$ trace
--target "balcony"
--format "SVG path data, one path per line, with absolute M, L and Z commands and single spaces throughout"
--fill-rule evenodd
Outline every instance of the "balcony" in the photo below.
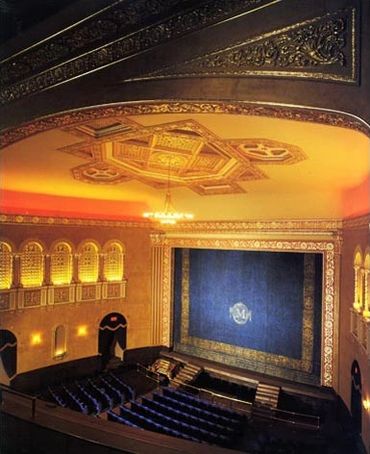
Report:
M 370 361 L 370 317 L 365 317 L 363 313 L 356 309 L 352 307 L 350 310 L 350 326 L 351 332 L 353 336 L 360 345 L 367 353 L 368 358 Z
M 124 299 L 126 296 L 126 291 L 127 279 L 119 281 L 108 281 L 89 283 L 79 283 L 43 286 L 26 288 L 22 287 L 0 290 L 0 311 L 6 311 L 56 305 L 67 304 L 78 302 L 80 303 L 97 301 L 102 302 L 106 300 Z

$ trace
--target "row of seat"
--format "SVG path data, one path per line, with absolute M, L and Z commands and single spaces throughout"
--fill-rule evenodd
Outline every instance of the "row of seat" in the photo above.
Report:
M 173 408 L 183 411 L 183 412 L 202 419 L 206 419 L 213 422 L 233 428 L 234 430 L 238 430 L 240 426 L 240 421 L 220 415 L 215 412 L 200 408 L 195 405 L 184 403 L 172 398 L 158 393 L 154 393 L 153 396 L 154 401 L 156 401 Z
M 112 409 L 135 397 L 135 391 L 128 385 L 124 381 L 119 375 L 111 372 L 111 373 L 99 375 L 93 378 L 87 378 L 83 380 L 77 380 L 67 383 L 63 383 L 56 387 L 49 387 L 47 395 L 45 397 L 54 401 L 59 405 L 87 414 L 98 415 L 102 412 Z
M 118 419 L 117 415 L 113 416 L 113 412 L 108 412 L 108 419 L 125 424 L 128 422 L 130 427 L 134 426 L 138 427 L 155 432 L 161 433 L 192 441 L 199 442 L 200 440 L 194 437 L 184 433 L 174 428 L 169 427 L 165 424 L 157 422 L 150 418 L 135 412 L 127 407 L 120 407 L 120 414 Z
M 174 418 L 173 416 L 168 416 L 163 413 L 148 407 L 142 403 L 131 402 L 131 412 L 142 416 L 171 429 L 179 431 L 181 433 L 197 439 L 203 441 L 210 443 L 226 445 L 231 443 L 232 437 L 218 432 L 214 426 L 212 430 L 203 428 L 195 423 L 187 423 L 183 417 Z M 125 416 L 127 413 L 127 407 L 120 407 L 121 416 Z
M 230 427 L 228 425 L 210 421 L 210 420 L 189 414 L 182 411 L 150 399 L 143 397 L 142 402 L 145 406 L 164 414 L 171 417 L 175 419 L 180 419 L 190 424 L 196 425 L 207 430 L 218 432 L 222 432 L 231 435 L 234 433 L 234 430 Z
M 220 415 L 233 419 L 238 420 L 242 419 L 242 416 L 238 413 L 218 404 L 214 404 L 206 400 L 197 397 L 189 393 L 172 388 L 163 388 L 163 394 L 174 399 L 187 404 L 194 405 L 200 408 L 215 412 Z

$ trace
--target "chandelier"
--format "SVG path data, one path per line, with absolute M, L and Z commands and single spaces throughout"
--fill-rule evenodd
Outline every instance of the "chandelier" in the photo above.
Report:
M 170 182 L 171 160 L 171 156 L 168 161 L 167 187 L 165 198 L 163 211 L 147 212 L 143 213 L 143 217 L 151 219 L 158 221 L 162 224 L 176 224 L 177 221 L 186 220 L 191 220 L 195 216 L 191 213 L 187 213 L 181 212 L 175 210 L 172 202 L 172 198 L 170 188 Z

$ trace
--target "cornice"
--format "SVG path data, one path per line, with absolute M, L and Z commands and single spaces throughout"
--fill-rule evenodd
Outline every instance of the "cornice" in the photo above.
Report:
M 120 221 L 97 219 L 87 219 L 77 218 L 57 217 L 35 216 L 16 214 L 0 214 L 0 225 L 26 225 L 59 226 L 96 226 L 113 227 L 136 228 L 144 228 L 153 230 L 153 226 L 151 222 L 145 220 L 141 221 Z
M 370 126 L 359 118 L 348 113 L 314 108 L 310 106 L 300 106 L 246 101 L 242 102 L 217 102 L 160 100 L 162 101 L 149 101 L 112 104 L 64 112 L 39 118 L 16 127 L 4 130 L 0 136 L 0 146 L 4 147 L 38 133 L 58 128 L 81 124 L 95 119 L 129 115 L 164 114 L 168 113 L 175 114 L 181 113 L 194 114 L 218 114 L 247 115 L 316 123 L 351 129 L 361 132 L 370 137 Z
M 145 220 L 119 220 L 90 219 L 43 216 L 34 216 L 18 214 L 0 214 L 0 225 L 39 225 L 50 226 L 54 225 L 71 226 L 100 226 L 134 228 L 143 228 L 151 230 L 151 234 L 155 240 L 169 236 L 174 236 L 192 234 L 224 235 L 227 234 L 248 234 L 263 233 L 286 234 L 290 233 L 305 234 L 330 234 L 334 236 L 338 235 L 341 231 L 343 224 L 341 220 L 335 219 L 301 220 L 263 220 L 241 221 L 195 221 L 181 222 L 174 226 L 167 226 L 166 229 L 151 221 Z
M 370 214 L 367 214 L 362 216 L 354 218 L 347 218 L 343 220 L 343 229 L 359 229 L 368 228 L 370 233 Z
M 342 221 L 338 219 L 297 220 L 284 220 L 261 220 L 239 221 L 190 221 L 177 224 L 173 226 L 168 226 L 166 230 L 169 233 L 214 233 L 218 234 L 220 233 L 267 232 L 283 232 L 285 233 L 294 231 L 303 232 L 338 232 L 342 227 Z

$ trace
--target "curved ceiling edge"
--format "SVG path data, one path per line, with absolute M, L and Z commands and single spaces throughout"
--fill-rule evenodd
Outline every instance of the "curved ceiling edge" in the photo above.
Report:
M 243 115 L 257 116 L 316 123 L 351 129 L 363 133 L 370 138 L 370 125 L 364 120 L 352 114 L 329 109 L 317 108 L 311 106 L 291 105 L 267 102 L 250 102 L 246 101 L 234 102 L 223 102 L 183 100 L 170 100 L 154 101 L 148 100 L 146 101 L 108 104 L 61 112 L 38 118 L 26 123 L 2 131 L 0 139 L 0 146 L 4 147 L 35 134 L 56 128 L 68 126 L 100 118 L 123 115 L 166 114 L 195 113 Z

